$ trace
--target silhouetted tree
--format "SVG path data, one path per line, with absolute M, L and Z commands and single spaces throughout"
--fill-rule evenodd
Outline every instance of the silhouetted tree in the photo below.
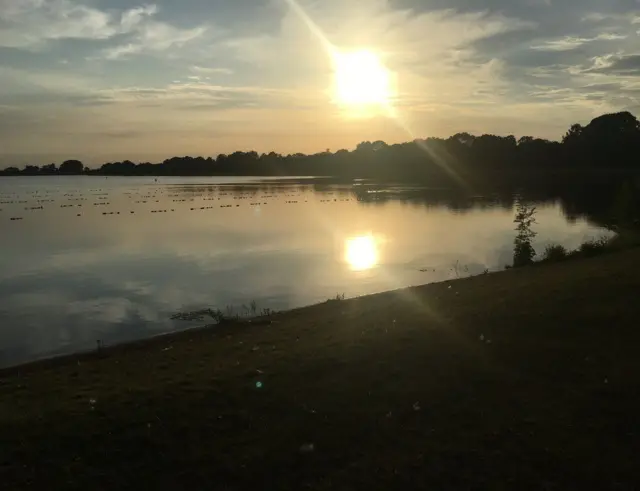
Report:
M 548 171 L 572 168 L 577 172 L 587 169 L 609 169 L 613 167 L 627 171 L 639 169 L 638 156 L 640 152 L 640 123 L 631 113 L 623 112 L 599 116 L 585 126 L 573 124 L 562 139 L 562 143 L 526 136 L 516 139 L 513 135 L 501 136 L 486 134 L 478 137 L 462 131 L 448 138 L 417 138 L 412 141 L 390 145 L 380 140 L 360 142 L 353 151 L 342 149 L 334 153 L 326 151 L 310 155 L 299 153 L 283 155 L 273 152 L 259 154 L 254 151 L 238 151 L 212 158 L 186 156 L 169 158 L 160 163 L 123 161 L 106 163 L 98 169 L 88 170 L 77 160 L 65 161 L 56 172 L 60 174 L 143 175 L 303 175 L 332 176 L 343 179 L 364 178 L 400 181 L 424 181 L 436 186 L 462 185 L 468 188 L 487 185 L 512 186 L 538 180 L 546 186 L 560 185 L 557 172 L 550 181 Z M 6 169 L 2 174 L 38 175 L 55 173 L 55 166 L 47 165 L 40 169 L 27 165 L 22 171 Z
M 23 171 L 22 170 L 23 174 L 28 175 L 37 175 L 40 173 L 40 169 L 36 166 L 30 165 L 26 165 Z
M 82 162 L 75 160 L 67 160 L 60 165 L 59 173 L 64 174 L 82 174 L 84 169 Z
M 56 174 L 58 171 L 57 167 L 55 163 L 50 163 L 52 164 L 44 165 L 42 166 L 40 172 L 41 174 L 50 175 Z
M 468 147 L 472 146 L 474 142 L 476 137 L 466 132 L 461 132 L 463 133 L 458 133 L 449 138 L 451 139 L 450 140 L 457 142 L 462 145 Z
M 521 146 L 529 144 L 535 140 L 534 137 L 530 136 L 522 136 L 518 141 L 518 146 Z
M 584 128 L 579 124 L 573 124 L 566 133 L 563 137 L 562 144 L 575 145 L 580 143 Z

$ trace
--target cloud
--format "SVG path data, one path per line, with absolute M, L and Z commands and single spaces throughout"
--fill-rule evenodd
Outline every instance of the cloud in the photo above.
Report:
M 207 31 L 207 27 L 201 26 L 189 29 L 181 29 L 162 22 L 149 21 L 136 28 L 133 38 L 130 42 L 106 49 L 103 53 L 106 58 L 110 60 L 114 60 L 140 53 L 165 51 L 174 47 L 180 47 L 200 37 Z
M 640 54 L 624 55 L 612 55 L 594 58 L 594 66 L 587 71 L 606 74 L 640 76 Z
M 49 42 L 74 39 L 104 41 L 125 38 L 121 43 L 103 50 L 103 56 L 111 60 L 145 52 L 156 52 L 182 46 L 206 33 L 207 27 L 179 28 L 154 19 L 159 10 L 156 4 L 147 4 L 119 12 L 112 10 L 100 10 L 94 7 L 83 5 L 71 0 L 5 0 L 0 6 L 0 47 L 20 48 L 30 50 L 40 50 L 46 48 Z
M 206 67 L 195 65 L 190 67 L 190 71 L 200 74 L 213 75 L 218 74 L 227 75 L 231 75 L 235 72 L 231 69 L 222 67 Z
M 452 9 L 417 12 L 413 10 L 394 10 L 387 0 L 373 0 L 362 4 L 353 1 L 341 2 L 329 0 L 322 3 L 311 3 L 307 13 L 330 43 L 344 49 L 363 45 L 411 62 L 440 55 L 451 49 L 460 49 L 478 40 L 505 32 L 536 27 L 533 23 L 486 12 L 459 13 Z M 315 51 L 309 47 L 322 48 L 321 43 L 293 11 L 289 10 L 282 18 L 280 31 L 271 35 L 255 34 L 226 40 L 223 44 L 244 61 L 263 63 L 281 59 L 292 54 L 307 54 L 307 60 L 302 57 L 300 61 L 312 61 Z M 343 15 L 345 20 L 340 22 L 335 13 L 349 8 Z M 421 48 L 421 52 L 414 49 Z
M 503 64 L 501 60 L 485 54 L 475 48 L 475 43 L 502 33 L 535 29 L 536 23 L 487 11 L 473 12 L 460 12 L 454 9 L 420 10 L 413 8 L 395 8 L 392 2 L 385 0 L 372 0 L 367 2 L 329 0 L 325 2 L 299 2 L 328 43 L 341 51 L 366 47 L 380 54 L 383 62 L 391 71 L 398 92 L 397 103 L 412 110 L 427 109 L 448 101 L 460 101 L 484 103 L 488 100 L 497 100 L 504 87 L 501 78 Z M 290 87 L 303 87 L 321 94 L 330 90 L 333 66 L 324 44 L 292 9 L 286 11 L 276 32 L 268 34 L 259 31 L 225 40 L 220 43 L 220 49 L 227 50 L 239 63 L 259 67 L 260 73 L 280 71 L 286 73 L 285 84 Z
M 0 6 L 0 46 L 29 49 L 41 49 L 50 41 L 68 39 L 82 39 L 105 40 L 134 29 L 142 22 L 143 17 L 155 13 L 155 6 L 146 6 L 123 11 L 121 18 L 114 14 L 67 0 L 4 0 Z
M 586 13 L 581 18 L 582 22 L 596 24 L 610 23 L 617 24 L 622 24 L 626 23 L 631 24 L 635 24 L 640 23 L 640 8 L 636 1 L 635 6 L 630 6 L 630 8 L 622 11 L 618 11 L 598 12 L 594 11 Z
M 611 33 L 602 33 L 592 38 L 583 38 L 566 36 L 560 39 L 547 40 L 539 45 L 532 46 L 530 49 L 544 51 L 566 51 L 578 48 L 588 43 L 596 41 L 617 41 L 626 39 L 627 35 Z
M 153 4 L 131 9 L 122 13 L 120 22 L 122 27 L 125 32 L 128 32 L 132 30 L 141 23 L 144 17 L 155 15 L 158 11 L 158 7 Z

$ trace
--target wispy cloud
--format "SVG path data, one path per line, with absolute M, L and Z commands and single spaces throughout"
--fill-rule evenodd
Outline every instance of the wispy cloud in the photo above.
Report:
M 532 46 L 531 49 L 542 51 L 567 51 L 575 49 L 592 42 L 597 41 L 617 41 L 626 39 L 628 35 L 612 33 L 602 33 L 590 38 L 584 37 L 574 37 L 568 36 L 558 39 L 547 40 L 540 44 Z
M 124 38 L 120 43 L 104 50 L 102 54 L 106 59 L 118 59 L 139 53 L 165 51 L 173 47 L 180 47 L 202 36 L 207 30 L 209 26 L 201 25 L 190 28 L 178 28 L 166 22 L 156 20 L 155 16 L 160 10 L 156 4 L 147 4 L 120 11 L 110 9 L 104 10 L 67 0 L 4 0 L 0 5 L 0 47 L 10 47 L 31 50 L 45 49 L 48 42 L 72 39 L 105 40 Z
M 207 67 L 195 65 L 190 67 L 190 71 L 200 74 L 213 75 L 217 74 L 226 75 L 231 75 L 235 72 L 231 69 L 223 67 Z
M 391 71 L 397 74 L 398 103 L 413 110 L 444 101 L 458 102 L 462 99 L 482 103 L 488 99 L 498 100 L 502 89 L 502 62 L 475 50 L 474 42 L 507 32 L 535 29 L 536 23 L 489 12 L 461 12 L 451 9 L 432 10 L 420 12 L 410 9 L 396 9 L 390 1 L 379 0 L 363 3 L 348 1 L 329 0 L 325 2 L 300 2 L 307 13 L 329 42 L 338 49 L 370 48 L 381 54 L 383 61 Z M 242 62 L 268 70 L 282 69 L 285 60 L 296 60 L 287 71 L 288 85 L 296 87 L 302 85 L 320 91 L 326 89 L 330 83 L 332 65 L 323 46 L 294 12 L 289 10 L 283 18 L 278 31 L 270 35 L 259 33 L 224 40 L 220 46 Z M 337 22 L 336 11 L 345 11 L 345 22 Z
M 589 12 L 582 15 L 581 20 L 586 23 L 602 23 L 609 22 L 617 24 L 622 24 L 626 23 L 633 24 L 640 23 L 640 7 L 636 1 L 635 10 L 618 12 L 614 10 L 606 12 Z
M 129 32 L 137 28 L 146 16 L 152 15 L 156 10 L 155 6 L 145 6 L 124 11 L 121 16 L 67 0 L 4 0 L 0 6 L 0 46 L 31 49 L 39 49 L 44 47 L 47 41 L 70 39 L 85 39 L 104 40 L 120 34 Z
M 165 51 L 174 47 L 180 47 L 202 36 L 207 30 L 207 26 L 201 26 L 189 29 L 181 29 L 162 22 L 150 21 L 142 24 L 134 30 L 133 39 L 130 41 L 120 45 L 106 49 L 103 55 L 108 59 L 113 60 L 118 59 L 132 55 L 147 52 L 156 52 Z
M 601 57 L 597 57 L 593 59 L 593 65 L 587 70 L 587 72 L 628 76 L 636 76 L 640 75 L 640 54 L 631 54 L 627 55 L 621 54 L 611 54 Z

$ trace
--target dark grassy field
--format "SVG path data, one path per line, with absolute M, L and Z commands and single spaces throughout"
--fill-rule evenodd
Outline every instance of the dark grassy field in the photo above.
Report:
M 30 489 L 160 489 L 388 490 L 393 489 L 638 489 L 640 479 L 640 248 L 599 257 L 515 270 L 344 301 L 335 301 L 274 316 L 271 326 L 228 326 L 187 332 L 108 350 L 102 355 L 82 355 L 0 371 L 0 487 L 7 490 Z

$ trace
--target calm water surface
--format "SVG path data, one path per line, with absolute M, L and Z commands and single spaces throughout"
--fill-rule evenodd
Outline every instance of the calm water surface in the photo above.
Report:
M 52 177 L 0 178 L 0 365 L 8 365 L 40 357 L 95 347 L 97 338 L 108 344 L 195 326 L 169 317 L 175 312 L 206 307 L 239 307 L 254 300 L 260 308 L 285 309 L 323 301 L 342 293 L 349 297 L 502 268 L 511 261 L 513 234 L 513 211 L 510 204 L 499 204 L 488 197 L 478 197 L 462 210 L 435 199 L 421 202 L 405 198 L 407 189 L 372 187 L 363 184 L 320 186 L 298 181 L 263 181 L 241 178 L 152 178 Z M 576 248 L 585 238 L 603 236 L 603 231 L 583 221 L 568 222 L 557 204 L 539 206 L 536 248 L 553 241 Z

